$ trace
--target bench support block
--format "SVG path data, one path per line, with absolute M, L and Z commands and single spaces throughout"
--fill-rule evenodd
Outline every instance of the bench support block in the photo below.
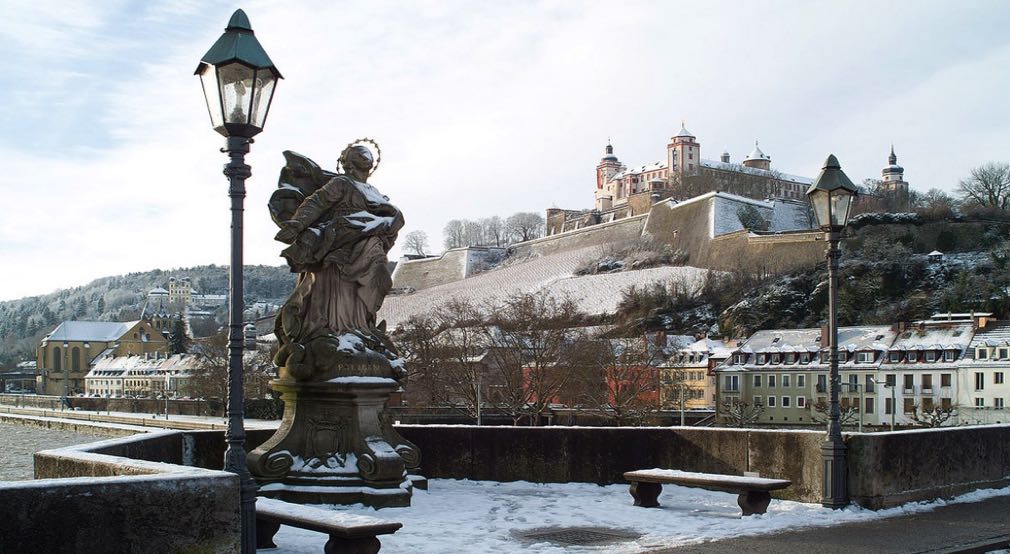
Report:
M 658 483 L 644 482 L 636 482 L 632 481 L 630 487 L 630 494 L 634 497 L 634 506 L 647 507 L 659 507 L 658 497 L 662 490 L 662 485 Z
M 261 518 L 257 518 L 256 523 L 256 545 L 257 549 L 276 548 L 277 546 L 273 541 L 273 537 L 279 531 L 280 524 Z
M 765 491 L 748 491 L 738 495 L 738 504 L 741 508 L 743 517 L 756 514 L 765 514 L 771 500 L 771 496 L 769 492 Z
M 331 535 L 324 548 L 324 554 L 375 554 L 379 552 L 381 545 L 377 537 L 370 537 L 350 539 Z

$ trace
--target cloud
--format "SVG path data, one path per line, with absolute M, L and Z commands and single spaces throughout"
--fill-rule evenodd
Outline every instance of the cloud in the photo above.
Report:
M 1002 106 L 1007 90 L 1008 11 L 1000 1 L 955 6 L 938 2 L 529 2 L 481 3 L 441 1 L 423 2 L 252 2 L 244 7 L 260 40 L 283 73 L 265 130 L 251 147 L 245 234 L 247 263 L 280 263 L 266 206 L 286 149 L 296 150 L 331 168 L 341 148 L 363 135 L 379 140 L 384 160 L 373 181 L 405 212 L 408 230 L 423 229 L 436 246 L 446 219 L 591 205 L 594 169 L 609 136 L 623 162 L 637 164 L 663 159 L 666 142 L 684 118 L 710 159 L 727 147 L 736 160 L 747 154 L 756 138 L 782 171 L 814 176 L 827 153 L 836 153 L 853 179 L 877 176 L 893 140 L 913 186 L 951 188 L 972 165 L 1010 151 Z M 11 212 L 0 220 L 0 246 L 8 263 L 25 270 L 3 277 L 0 299 L 79 284 L 109 273 L 227 262 L 229 213 L 220 137 L 211 131 L 199 83 L 191 71 L 222 30 L 234 6 L 225 3 L 163 2 L 142 5 L 111 3 L 64 12 L 56 4 L 19 9 L 0 24 L 1 50 L 23 80 L 0 77 L 1 120 L 10 133 L 0 139 L 1 186 Z

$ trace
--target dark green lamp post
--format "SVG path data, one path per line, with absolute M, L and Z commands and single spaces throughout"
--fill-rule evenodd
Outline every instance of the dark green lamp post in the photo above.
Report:
M 826 234 L 829 245 L 826 253 L 829 283 L 829 356 L 830 408 L 827 435 L 821 447 L 824 474 L 821 504 L 826 507 L 840 508 L 848 505 L 846 449 L 841 433 L 839 402 L 840 380 L 838 362 L 838 335 L 837 326 L 839 243 L 842 231 L 847 224 L 853 202 L 859 190 L 844 173 L 834 155 L 829 155 L 819 175 L 807 193 L 819 226 Z
M 238 9 L 232 16 L 224 33 L 203 57 L 195 73 L 200 76 L 212 125 L 216 131 L 226 137 L 226 146 L 223 150 L 230 158 L 223 171 L 230 183 L 229 194 L 231 201 L 231 248 L 229 302 L 229 347 L 226 449 L 224 469 L 239 475 L 241 495 L 242 552 L 252 554 L 256 551 L 255 528 L 256 486 L 247 468 L 245 445 L 242 354 L 244 347 L 243 324 L 243 204 L 245 196 L 245 180 L 251 176 L 251 168 L 244 161 L 253 137 L 263 129 L 277 81 L 282 77 L 256 38 L 246 14 Z

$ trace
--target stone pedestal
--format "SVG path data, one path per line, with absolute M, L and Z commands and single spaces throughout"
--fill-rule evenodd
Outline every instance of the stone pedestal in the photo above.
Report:
M 388 398 L 399 386 L 394 379 L 379 377 L 338 377 L 325 381 L 305 382 L 279 378 L 271 382 L 273 389 L 281 393 L 285 406 L 282 423 L 273 437 L 248 455 L 249 470 L 259 485 L 258 495 L 303 504 L 344 504 L 361 503 L 377 508 L 409 505 L 413 487 L 407 473 L 415 473 L 420 461 L 419 450 L 395 431 L 384 410 Z

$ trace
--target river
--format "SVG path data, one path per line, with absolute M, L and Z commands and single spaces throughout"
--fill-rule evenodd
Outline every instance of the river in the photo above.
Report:
M 11 480 L 27 480 L 33 478 L 33 454 L 38 451 L 104 440 L 110 437 L 33 427 L 14 424 L 0 423 L 0 481 Z

